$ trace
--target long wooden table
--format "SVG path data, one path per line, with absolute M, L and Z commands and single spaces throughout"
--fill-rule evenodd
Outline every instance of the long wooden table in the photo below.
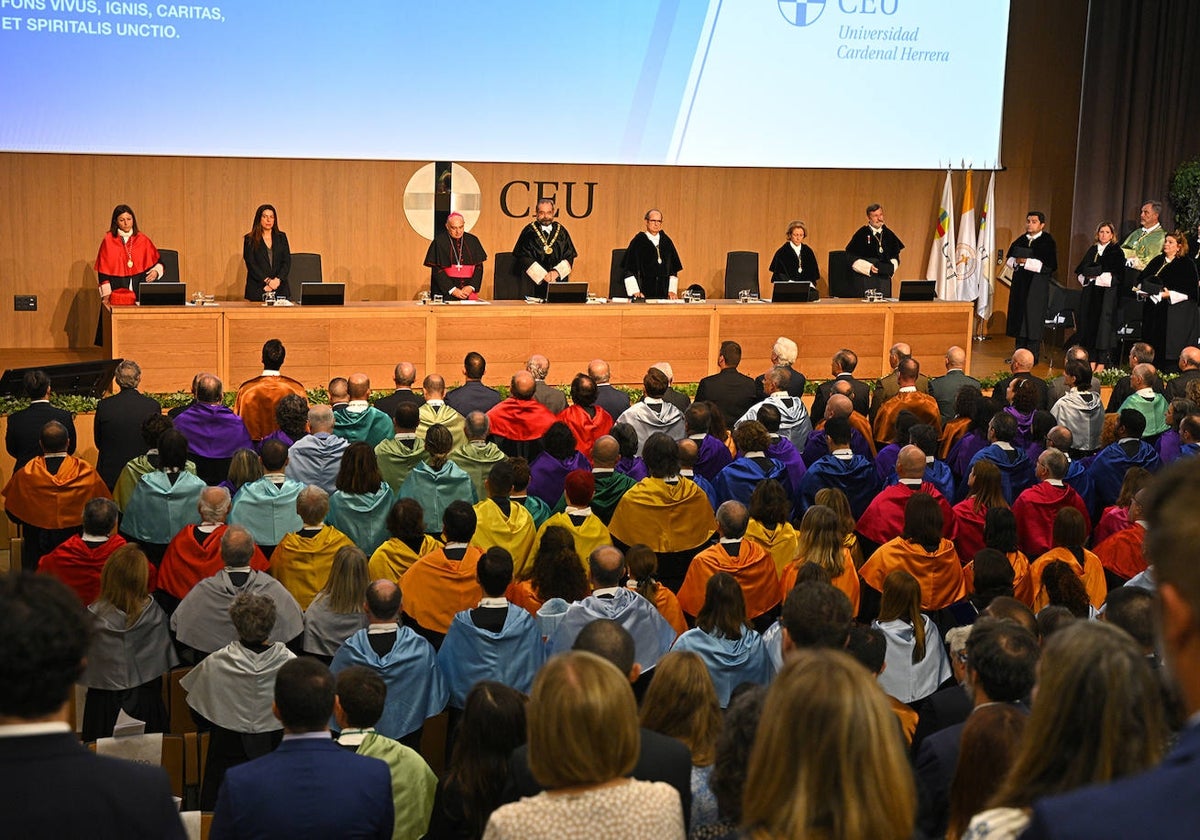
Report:
M 801 348 L 796 367 L 812 379 L 828 377 L 831 355 L 848 346 L 859 354 L 858 377 L 875 378 L 887 369 L 888 350 L 895 341 L 908 341 L 929 375 L 941 374 L 943 352 L 954 343 L 966 349 L 970 369 L 972 310 L 971 303 L 873 303 L 834 299 L 804 304 L 757 304 L 723 300 L 683 304 L 529 304 L 512 300 L 484 305 L 424 305 L 414 302 L 359 302 L 340 307 L 268 307 L 245 301 L 221 302 L 218 307 L 105 307 L 105 346 L 110 358 L 136 359 L 143 369 L 142 389 L 154 392 L 186 390 L 197 372 L 215 372 L 229 388 L 260 373 L 261 344 L 276 337 L 288 348 L 284 372 L 312 387 L 323 386 L 333 377 L 364 371 L 377 389 L 389 387 L 396 362 L 415 361 L 420 376 L 437 371 L 451 384 L 462 381 L 462 359 L 468 351 L 480 351 L 488 361 L 487 383 L 504 383 L 536 351 L 551 359 L 550 383 L 568 382 L 595 357 L 609 361 L 615 384 L 639 384 L 649 365 L 669 360 L 678 382 L 693 382 L 715 371 L 720 342 L 736 339 L 743 347 L 742 371 L 754 375 L 770 367 L 770 349 L 778 336 L 790 336 Z

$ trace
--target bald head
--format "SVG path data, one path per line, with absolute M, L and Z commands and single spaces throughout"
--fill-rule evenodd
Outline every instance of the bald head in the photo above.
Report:
M 926 466 L 926 455 L 920 447 L 911 444 L 903 447 L 899 452 L 896 467 L 898 477 L 902 479 L 910 479 L 915 480 L 923 478 Z
M 825 418 L 827 420 L 835 417 L 848 418 L 853 411 L 853 402 L 849 397 L 839 394 L 830 395 L 826 405 Z
M 589 563 L 590 575 L 594 588 L 604 588 L 618 586 L 624 570 L 624 557 L 621 551 L 610 545 L 604 545 L 594 549 L 589 556 Z
M 324 405 L 318 404 L 310 407 L 308 414 L 308 423 L 309 431 L 314 434 L 325 432 L 332 432 L 335 425 L 335 420 L 333 410 L 330 405 Z
M 348 401 L 347 380 L 343 377 L 336 377 L 330 380 L 327 390 L 331 403 L 336 403 Z
M 426 400 L 443 400 L 445 393 L 445 380 L 441 375 L 435 374 L 429 374 L 424 379 L 422 385 L 422 389 Z
M 593 359 L 588 366 L 588 373 L 599 385 L 610 382 L 611 373 L 609 364 L 602 359 Z
M 347 389 L 348 395 L 351 400 L 365 400 L 369 397 L 370 391 L 370 381 L 368 376 L 364 373 L 355 373 L 350 376 L 347 381 Z
M 1073 433 L 1069 428 L 1062 426 L 1055 426 L 1048 432 L 1046 440 L 1049 446 L 1064 452 L 1073 448 Z
M 896 368 L 897 374 L 897 382 L 902 387 L 911 386 L 915 385 L 920 372 L 919 362 L 915 358 L 908 357 L 901 360 Z
M 1065 476 L 1068 466 L 1068 459 L 1064 453 L 1054 448 L 1048 448 L 1038 457 L 1037 466 L 1037 473 L 1040 478 L 1061 480 Z
M 956 369 L 962 369 L 966 361 L 966 354 L 964 349 L 958 346 L 952 346 L 946 351 L 945 360 L 945 365 L 947 370 Z
M 618 462 L 620 457 L 619 444 L 615 438 L 610 435 L 604 435 L 597 439 L 593 445 L 592 454 L 594 468 L 609 469 L 614 468 Z
M 696 442 L 688 437 L 678 443 L 679 460 L 681 469 L 689 469 L 693 468 L 697 460 L 699 452 L 699 448 Z
M 1013 352 L 1010 368 L 1012 372 L 1028 372 L 1032 370 L 1035 361 L 1032 352 L 1027 349 L 1022 348 Z
M 532 398 L 536 387 L 536 382 L 532 374 L 527 371 L 520 371 L 512 376 L 510 383 L 510 392 L 512 397 L 522 400 L 527 400 Z
M 231 500 L 230 493 L 225 487 L 207 487 L 201 492 L 198 503 L 198 510 L 203 524 L 224 524 L 231 506 Z
M 910 344 L 903 342 L 897 342 L 889 349 L 889 360 L 890 364 L 893 369 L 904 359 L 910 357 L 912 353 Z
M 401 591 L 395 582 L 387 579 L 380 579 L 374 581 L 368 586 L 365 599 L 367 612 L 371 623 L 391 623 L 396 621 L 400 613 L 402 602 Z
M 490 424 L 486 414 L 481 411 L 474 411 L 469 412 L 465 420 L 465 435 L 468 441 L 486 441 L 489 432 Z
M 1200 348 L 1193 346 L 1188 346 L 1181 351 L 1178 363 L 1180 370 L 1183 371 L 1200 368 Z
M 221 403 L 223 396 L 223 386 L 221 380 L 212 373 L 202 373 L 195 379 L 195 394 L 198 401 L 204 403 L 212 404 Z
M 393 379 L 396 386 L 399 387 L 411 388 L 415 381 L 416 373 L 416 366 L 411 362 L 402 361 L 395 366 Z

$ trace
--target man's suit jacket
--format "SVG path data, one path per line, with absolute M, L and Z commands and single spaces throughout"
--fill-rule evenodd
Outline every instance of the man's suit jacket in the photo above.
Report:
M 964 722 L 946 728 L 925 738 L 916 753 L 915 770 L 919 796 L 919 805 L 917 825 L 926 837 L 940 837 L 944 835 L 947 825 L 950 788 L 955 774 L 960 752 L 962 732 L 965 726 Z
M 213 840 L 224 838 L 306 837 L 317 838 L 391 838 L 394 826 L 394 810 L 389 765 L 378 759 L 356 755 L 327 738 L 284 740 L 274 752 L 228 770 L 219 793 L 210 835 Z
M 1180 373 L 1177 377 L 1168 383 L 1166 387 L 1166 395 L 1168 399 L 1185 398 L 1187 397 L 1186 387 L 1189 382 L 1195 380 L 1200 379 L 1200 369 L 1192 369 Z
M 696 401 L 710 401 L 716 404 L 723 414 L 726 424 L 730 428 L 755 402 L 755 385 L 753 379 L 741 373 L 735 368 L 724 368 L 717 373 L 701 379 L 696 394 Z
M 980 387 L 980 380 L 967 375 L 960 369 L 954 369 L 939 377 L 933 378 L 930 382 L 929 393 L 937 399 L 943 423 L 954 418 L 954 404 L 958 391 L 965 385 Z
M 679 740 L 642 728 L 640 753 L 634 768 L 628 775 L 640 781 L 656 781 L 669 783 L 679 792 L 685 820 L 691 815 L 691 763 L 690 750 Z M 516 801 L 519 797 L 535 796 L 544 789 L 534 778 L 529 767 L 527 745 L 522 745 L 512 752 L 509 763 L 510 778 L 504 801 Z
M 677 390 L 672 386 L 663 394 L 663 400 L 679 409 L 682 412 L 686 412 L 691 405 L 691 401 L 685 393 Z
M 381 398 L 374 403 L 374 407 L 386 414 L 390 418 L 394 420 L 395 409 L 400 405 L 406 403 L 414 404 L 419 408 L 425 402 L 422 394 L 409 390 L 397 390 L 392 393 Z
M 161 414 L 162 409 L 157 401 L 130 388 L 104 399 L 98 404 L 94 418 L 94 439 L 98 450 L 97 469 L 108 488 L 112 489 L 127 462 L 146 453 L 147 447 L 141 433 L 141 424 L 150 416 Z
M 8 416 L 6 435 L 6 451 L 16 459 L 14 471 L 19 469 L 26 463 L 41 454 L 40 437 L 42 428 L 47 422 L 58 421 L 67 427 L 69 437 L 68 452 L 74 454 L 76 447 L 76 432 L 71 413 L 45 402 L 36 402 L 25 408 Z
M 17 838 L 59 838 L 78 837 L 101 838 L 185 838 L 185 833 L 173 801 L 168 777 L 162 769 L 123 760 L 97 756 L 83 747 L 72 732 L 0 738 L 0 787 L 5 805 L 0 820 L 0 835 Z
M 926 738 L 953 725 L 964 723 L 972 709 L 972 701 L 962 685 L 953 685 L 937 691 L 922 703 L 919 719 L 912 741 L 912 750 L 915 755 Z
M 1047 410 L 1052 409 L 1055 404 L 1067 393 L 1067 388 L 1065 384 L 1065 376 L 1061 375 L 1051 380 L 1047 387 Z M 1093 378 L 1090 390 L 1098 396 L 1100 395 L 1100 383 L 1098 378 Z
M 471 411 L 481 411 L 485 413 L 502 401 L 498 392 L 476 380 L 470 380 L 448 392 L 445 398 L 445 403 L 457 411 L 465 418 Z
M 829 398 L 834 392 L 834 386 L 840 379 L 851 383 L 853 391 L 852 399 L 855 411 L 866 417 L 869 411 L 870 403 L 870 386 L 865 382 L 858 380 L 848 373 L 844 373 L 822 383 L 818 387 L 811 413 L 815 423 L 819 423 L 824 419 L 826 407 Z
M 606 410 L 615 422 L 619 421 L 619 417 L 630 405 L 630 400 L 627 394 L 608 383 L 604 383 L 597 386 L 597 395 L 596 404 Z
M 1048 394 L 1048 387 L 1044 380 L 1029 372 L 1020 372 L 1009 376 L 997 382 L 992 391 L 993 398 L 1004 405 L 1008 405 L 1007 396 L 1007 389 L 1010 383 L 1016 378 L 1028 379 L 1032 382 L 1038 394 L 1038 403 L 1036 408 L 1042 410 L 1048 410 L 1049 401 Z
M 556 415 L 565 409 L 567 405 L 567 400 L 565 395 L 562 391 L 539 380 L 535 385 L 534 399 L 544 405 L 549 410 Z
M 1090 787 L 1060 796 L 1047 798 L 1035 803 L 1031 824 L 1024 837 L 1033 840 L 1048 838 L 1155 838 L 1178 838 L 1194 836 L 1200 821 L 1200 799 L 1196 795 L 1198 774 L 1200 770 L 1200 727 L 1193 725 L 1183 731 L 1175 747 L 1160 765 L 1144 773 L 1106 785 Z

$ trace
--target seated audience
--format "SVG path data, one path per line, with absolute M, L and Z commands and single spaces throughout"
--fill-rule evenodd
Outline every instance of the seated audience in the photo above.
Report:
M 657 557 L 649 547 L 643 544 L 636 544 L 628 549 L 624 555 L 629 576 L 626 582 L 627 588 L 638 593 L 655 606 L 677 635 L 688 631 L 688 625 L 675 593 L 656 580 L 657 570 Z
M 572 381 L 570 390 L 571 404 L 558 413 L 557 420 L 566 424 L 573 434 L 579 452 L 591 459 L 593 446 L 598 439 L 609 434 L 614 421 L 613 417 L 604 408 L 597 404 L 598 387 L 594 379 L 586 374 L 578 373 Z
M 685 426 L 683 414 L 678 408 L 663 399 L 670 383 L 666 375 L 659 369 L 650 367 L 642 379 L 644 396 L 642 400 L 626 409 L 621 416 L 621 422 L 630 425 L 636 433 L 639 441 L 638 454 L 651 434 L 661 432 L 678 441 L 685 437 Z
M 468 415 L 465 422 L 465 442 L 455 448 L 450 455 L 450 459 L 470 476 L 478 499 L 488 498 L 484 482 L 491 469 L 496 463 L 506 460 L 507 456 L 498 446 L 488 440 L 490 425 L 486 415 L 482 412 L 476 411 Z M 399 485 L 393 485 L 396 490 Z
M 334 556 L 328 579 L 304 612 L 304 631 L 302 647 L 304 653 L 322 660 L 327 664 L 347 638 L 367 626 L 367 619 L 363 606 L 366 589 L 369 582 L 366 555 L 355 546 L 342 546 Z
M 314 485 L 307 485 L 296 497 L 296 510 L 303 524 L 298 531 L 285 535 L 271 555 L 271 573 L 299 603 L 302 609 L 307 609 L 317 592 L 325 585 L 335 555 L 342 547 L 355 545 L 349 537 L 327 522 L 330 506 L 329 498 L 323 489 Z
M 785 599 L 794 587 L 805 564 L 814 564 L 824 570 L 829 577 L 829 583 L 844 593 L 849 599 L 856 615 L 859 608 L 861 594 L 858 574 L 854 564 L 852 550 L 846 545 L 842 522 L 834 509 L 818 504 L 811 507 L 805 512 L 798 534 L 796 558 L 785 567 L 781 576 L 780 597 Z
M 119 513 L 114 502 L 106 497 L 88 500 L 83 508 L 82 533 L 73 535 L 51 551 L 40 558 L 36 571 L 54 576 L 70 587 L 79 597 L 83 604 L 91 604 L 99 596 L 101 574 L 105 564 L 114 551 L 126 544 L 125 539 L 115 533 Z
M 419 753 L 375 731 L 374 726 L 381 716 L 386 702 L 387 686 L 375 671 L 362 666 L 350 666 L 339 673 L 336 682 L 337 701 L 334 705 L 334 716 L 340 731 L 336 744 L 361 756 L 379 759 L 389 767 L 395 821 L 390 834 L 393 840 L 418 840 L 427 834 L 438 779 Z
M 296 510 L 296 500 L 305 485 L 286 477 L 285 470 L 288 459 L 288 448 L 279 440 L 263 441 L 261 457 L 264 473 L 262 477 L 243 486 L 234 499 L 228 518 L 230 523 L 242 525 L 249 530 L 264 553 L 269 555 L 286 534 L 300 529 L 303 524 Z
M 111 736 L 120 711 L 145 723 L 147 732 L 166 732 L 168 727 L 167 713 L 163 700 L 162 675 L 179 663 L 169 635 L 166 616 L 149 594 L 148 586 L 150 566 L 145 555 L 137 546 L 129 545 L 114 551 L 101 572 L 99 597 L 88 608 L 94 619 L 94 634 L 87 653 L 86 667 L 79 683 L 88 687 L 83 716 L 82 736 L 85 742 Z
M 372 580 L 384 579 L 398 582 L 405 572 L 420 558 L 442 545 L 440 541 L 426 532 L 424 514 L 420 504 L 412 499 L 401 499 L 394 504 L 388 515 L 386 523 L 390 537 L 370 556 L 369 573 Z
M 980 709 L 970 717 L 963 729 L 958 766 L 950 789 L 947 837 L 956 840 L 962 838 L 972 817 L 986 808 L 1012 767 L 1027 725 L 1029 715 L 1022 709 L 1008 704 L 995 704 Z
M 711 406 L 706 402 L 692 403 L 684 415 L 686 435 L 698 445 L 698 452 L 695 467 L 697 473 L 711 482 L 724 467 L 732 461 L 732 455 L 722 440 L 711 434 L 713 414 Z
M 554 513 L 539 527 L 534 544 L 535 551 L 546 528 L 556 526 L 565 528 L 572 533 L 577 551 L 583 558 L 589 556 L 594 549 L 611 544 L 609 532 L 603 521 L 593 513 L 590 506 L 594 491 L 594 480 L 590 471 L 579 469 L 567 474 L 564 484 L 565 508 L 562 512 Z
M 518 576 L 526 576 L 536 545 L 537 530 L 534 525 L 532 516 L 524 506 L 513 502 L 511 498 L 514 471 L 511 463 L 506 459 L 493 464 L 485 482 L 485 497 L 474 506 L 477 521 L 473 543 L 482 547 L 500 546 L 507 550 L 512 558 Z
M 591 590 L 584 564 L 575 549 L 573 535 L 566 529 L 556 525 L 547 529 L 534 556 L 526 577 L 515 580 L 505 595 L 536 617 L 545 603 L 558 598 L 568 604 L 583 600 L 590 594 Z
M 426 434 L 426 446 L 427 460 L 415 466 L 396 495 L 398 499 L 412 498 L 421 504 L 430 533 L 441 533 L 443 513 L 449 504 L 456 500 L 474 504 L 477 500 L 471 477 L 450 460 L 450 454 L 453 449 L 453 440 L 448 428 L 436 423 Z
M 943 523 L 943 536 L 952 539 L 955 533 L 955 518 L 950 504 L 936 486 L 925 479 L 926 465 L 926 455 L 919 447 L 909 444 L 901 449 L 896 464 L 898 483 L 884 488 L 870 503 L 858 521 L 857 530 L 866 553 L 898 536 L 902 532 L 906 506 L 916 493 L 928 494 L 938 505 L 942 513 Z
M 994 508 L 1008 508 L 1008 504 L 1003 495 L 1001 477 L 998 467 L 992 461 L 982 460 L 972 465 L 967 480 L 968 496 L 953 507 L 955 526 L 954 541 L 956 550 L 961 560 L 969 563 L 984 546 L 984 524 L 988 511 Z
M 233 409 L 242 419 L 253 440 L 260 441 L 279 429 L 276 420 L 276 407 L 283 397 L 293 395 L 307 400 L 306 390 L 301 382 L 280 373 L 286 354 L 285 347 L 279 339 L 269 339 L 262 347 L 262 360 L 263 370 L 260 375 L 242 383 L 237 392 Z
M 161 414 L 162 408 L 156 400 L 137 391 L 143 373 L 137 362 L 127 359 L 118 364 L 114 373 L 114 380 L 118 387 L 118 392 L 100 401 L 96 408 L 93 425 L 94 442 L 98 451 L 96 469 L 110 490 L 114 487 L 122 470 L 129 461 L 144 454 L 148 448 L 140 429 L 147 418 Z
M 921 588 L 916 578 L 906 570 L 898 569 L 887 575 L 884 581 L 878 619 L 871 625 L 885 634 L 887 644 L 886 667 L 878 677 L 878 682 L 887 694 L 906 704 L 916 703 L 934 693 L 952 674 L 937 625 L 921 611 Z
M 757 544 L 770 553 L 779 574 L 797 557 L 798 539 L 796 531 L 789 521 L 791 504 L 783 487 L 778 481 L 764 480 L 755 487 L 749 502 L 749 520 L 744 538 Z
M 351 443 L 364 441 L 371 449 L 393 435 L 393 419 L 368 403 L 371 391 L 369 377 L 363 373 L 355 373 L 347 378 L 347 391 L 348 401 L 346 406 L 334 406 L 335 433 Z
M 160 465 L 158 447 L 159 439 L 162 433 L 173 428 L 173 422 L 170 417 L 162 414 L 148 416 L 141 425 L 140 431 L 145 448 L 145 453 L 132 459 L 125 464 L 113 488 L 112 495 L 120 510 L 124 511 L 141 476 L 158 469 Z M 196 468 L 194 463 L 188 459 L 185 463 L 185 469 L 194 474 Z
M 565 423 L 557 421 L 547 429 L 541 440 L 545 449 L 530 462 L 530 479 L 526 493 L 537 497 L 548 506 L 554 506 L 563 494 L 564 484 L 567 474 L 577 470 L 590 471 L 591 466 L 586 457 L 576 449 L 576 441 Z
M 687 615 L 698 616 L 706 599 L 708 579 L 720 572 L 730 573 L 743 594 L 747 617 L 753 621 L 774 609 L 780 602 L 779 580 L 773 558 L 760 546 L 743 538 L 749 519 L 747 508 L 738 501 L 724 502 L 718 509 L 716 519 L 719 538 L 716 544 L 698 553 L 692 561 L 678 594 L 680 605 Z
M 616 507 L 626 491 L 638 483 L 636 479 L 616 470 L 620 455 L 619 445 L 614 437 L 605 435 L 596 439 L 591 451 L 594 491 L 591 506 L 592 510 L 606 526 L 610 523 Z
M 159 468 L 140 478 L 127 506 L 120 527 L 122 534 L 128 539 L 139 542 L 153 562 L 159 562 L 167 545 L 181 529 L 189 525 L 199 524 L 198 501 L 206 485 L 203 479 L 185 469 L 188 444 L 181 433 L 175 430 L 167 430 L 161 436 L 159 442 Z
M 1105 506 L 1113 504 L 1120 494 L 1125 475 L 1130 468 L 1139 467 L 1151 473 L 1157 472 L 1161 465 L 1157 452 L 1151 444 L 1142 439 L 1145 432 L 1145 416 L 1131 408 L 1120 412 L 1117 424 L 1117 441 L 1101 449 L 1095 456 L 1089 469 L 1097 502 Z
M 226 478 L 217 485 L 227 490 L 232 498 L 236 498 L 243 487 L 264 477 L 265 471 L 259 453 L 251 449 L 240 449 L 232 456 Z
M 396 408 L 394 419 L 394 435 L 378 444 L 374 450 L 382 478 L 393 491 L 398 491 L 414 467 L 426 459 L 425 447 L 423 438 L 417 436 L 418 416 L 418 407 L 412 403 L 403 403 Z
M 373 448 L 364 443 L 351 443 L 344 455 L 335 484 L 337 489 L 329 498 L 328 522 L 347 536 L 369 556 L 387 539 L 386 520 L 394 501 L 392 490 L 381 476 Z
M 1082 580 L 1092 607 L 1099 609 L 1103 604 L 1107 590 L 1103 568 L 1097 556 L 1085 548 L 1088 535 L 1087 521 L 1082 513 L 1072 507 L 1066 507 L 1059 510 L 1055 517 L 1052 528 L 1052 548 L 1035 559 L 1031 564 L 1029 574 L 1035 612 L 1048 604 L 1049 600 L 1042 581 L 1043 570 L 1054 561 L 1063 561 L 1072 567 L 1078 577 Z
M 980 460 L 990 460 L 1001 470 L 1002 492 L 1007 502 L 1011 505 L 1023 490 L 1034 483 L 1033 466 L 1022 447 L 1016 446 L 1017 423 L 1013 415 L 1001 410 L 993 416 L 988 425 L 988 445 L 978 451 L 970 461 L 967 470 Z M 960 493 L 965 493 L 965 483 L 960 486 Z
M 426 436 L 429 428 L 436 424 L 442 425 L 450 431 L 455 447 L 465 444 L 465 416 L 445 402 L 445 380 L 438 374 L 429 374 L 423 382 L 424 403 L 419 407 L 418 414 L 417 437 L 423 440 Z
M 770 439 L 765 427 L 755 419 L 741 423 L 733 432 L 733 438 L 738 452 L 737 457 L 720 471 L 713 483 L 718 502 L 734 500 L 747 505 L 758 482 L 768 479 L 776 480 L 789 489 L 792 485 L 785 466 L 782 462 L 767 455 L 766 451 L 770 445 Z
M 328 493 L 334 492 L 341 461 L 349 441 L 335 434 L 335 420 L 333 410 L 328 405 L 313 405 L 308 412 L 308 434 L 290 447 L 285 473 L 289 478 L 306 485 L 317 485 Z
M 471 351 L 464 357 L 463 370 L 465 380 L 464 384 L 452 390 L 448 395 L 447 403 L 464 417 L 473 411 L 486 412 L 501 401 L 500 393 L 482 384 L 482 379 L 486 371 L 486 360 L 480 353 Z
M 509 464 L 513 467 L 513 487 L 510 497 L 511 501 L 524 507 L 532 516 L 535 528 L 540 526 L 552 513 L 552 508 L 535 496 L 528 496 L 527 489 L 530 478 L 529 462 L 523 457 L 508 457 Z
M 1066 507 L 1072 507 L 1082 515 L 1086 523 L 1089 519 L 1086 505 L 1078 493 L 1064 482 L 1068 466 L 1067 454 L 1053 448 L 1044 451 L 1037 459 L 1036 473 L 1037 483 L 1024 490 L 1013 503 L 1012 508 L 1018 523 L 1018 544 L 1022 552 L 1031 557 L 1037 557 L 1049 550 L 1052 544 L 1052 532 L 1054 520 L 1058 511 Z
M 487 413 L 491 428 L 491 439 L 510 456 L 522 456 L 531 461 L 542 451 L 541 438 L 556 420 L 555 415 L 534 398 L 536 386 L 533 376 L 526 371 L 520 371 L 513 375 L 510 385 L 510 396 L 489 409 Z
M 542 639 L 536 623 L 526 610 L 506 600 L 505 593 L 513 578 L 513 560 L 504 548 L 492 547 L 480 557 L 476 566 L 476 574 L 483 596 L 475 607 L 461 610 L 454 617 L 438 653 L 438 659 L 450 694 L 449 707 L 456 709 L 465 709 L 472 686 L 484 681 L 503 684 L 524 694 L 528 693 L 534 677 L 544 658 Z
M 306 396 L 289 393 L 283 396 L 275 406 L 275 424 L 278 428 L 264 437 L 262 441 L 273 440 L 278 440 L 289 448 L 308 434 L 307 421 L 309 406 Z
M 473 508 L 466 502 L 454 501 L 447 507 L 443 520 L 443 544 L 418 560 L 399 581 L 404 601 L 404 613 L 420 634 L 439 647 L 455 616 L 461 611 L 478 604 L 483 594 L 476 572 L 477 564 L 484 551 L 474 543 L 477 519 Z
M 175 429 L 183 435 L 188 445 L 188 457 L 195 462 L 197 475 L 207 484 L 216 485 L 226 477 L 230 461 L 237 450 L 252 447 L 252 439 L 242 419 L 223 403 L 223 387 L 220 379 L 211 373 L 202 373 L 197 376 L 195 387 L 196 401 L 178 414 L 174 419 Z
M 825 488 L 835 488 L 844 492 L 850 503 L 852 513 L 856 518 L 861 516 L 879 489 L 879 481 L 871 461 L 865 457 L 852 451 L 851 446 L 849 421 L 844 417 L 832 417 L 826 422 L 824 430 L 830 451 L 809 466 L 800 487 L 799 509 L 804 509 L 815 503 L 816 493 Z

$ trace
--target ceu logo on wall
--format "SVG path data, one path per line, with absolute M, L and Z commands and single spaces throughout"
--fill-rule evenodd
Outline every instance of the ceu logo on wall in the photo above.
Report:
M 800 27 L 804 27 L 816 22 L 825 9 L 826 0 L 778 0 L 778 6 L 782 15 L 790 24 Z
M 482 201 L 480 188 L 474 176 L 465 167 L 455 162 L 448 166 L 428 163 L 417 170 L 410 179 L 404 191 L 404 209 L 407 220 L 414 231 L 427 240 L 432 240 L 435 233 L 435 210 L 441 209 L 460 213 L 464 217 L 465 229 L 469 232 L 478 220 Z

